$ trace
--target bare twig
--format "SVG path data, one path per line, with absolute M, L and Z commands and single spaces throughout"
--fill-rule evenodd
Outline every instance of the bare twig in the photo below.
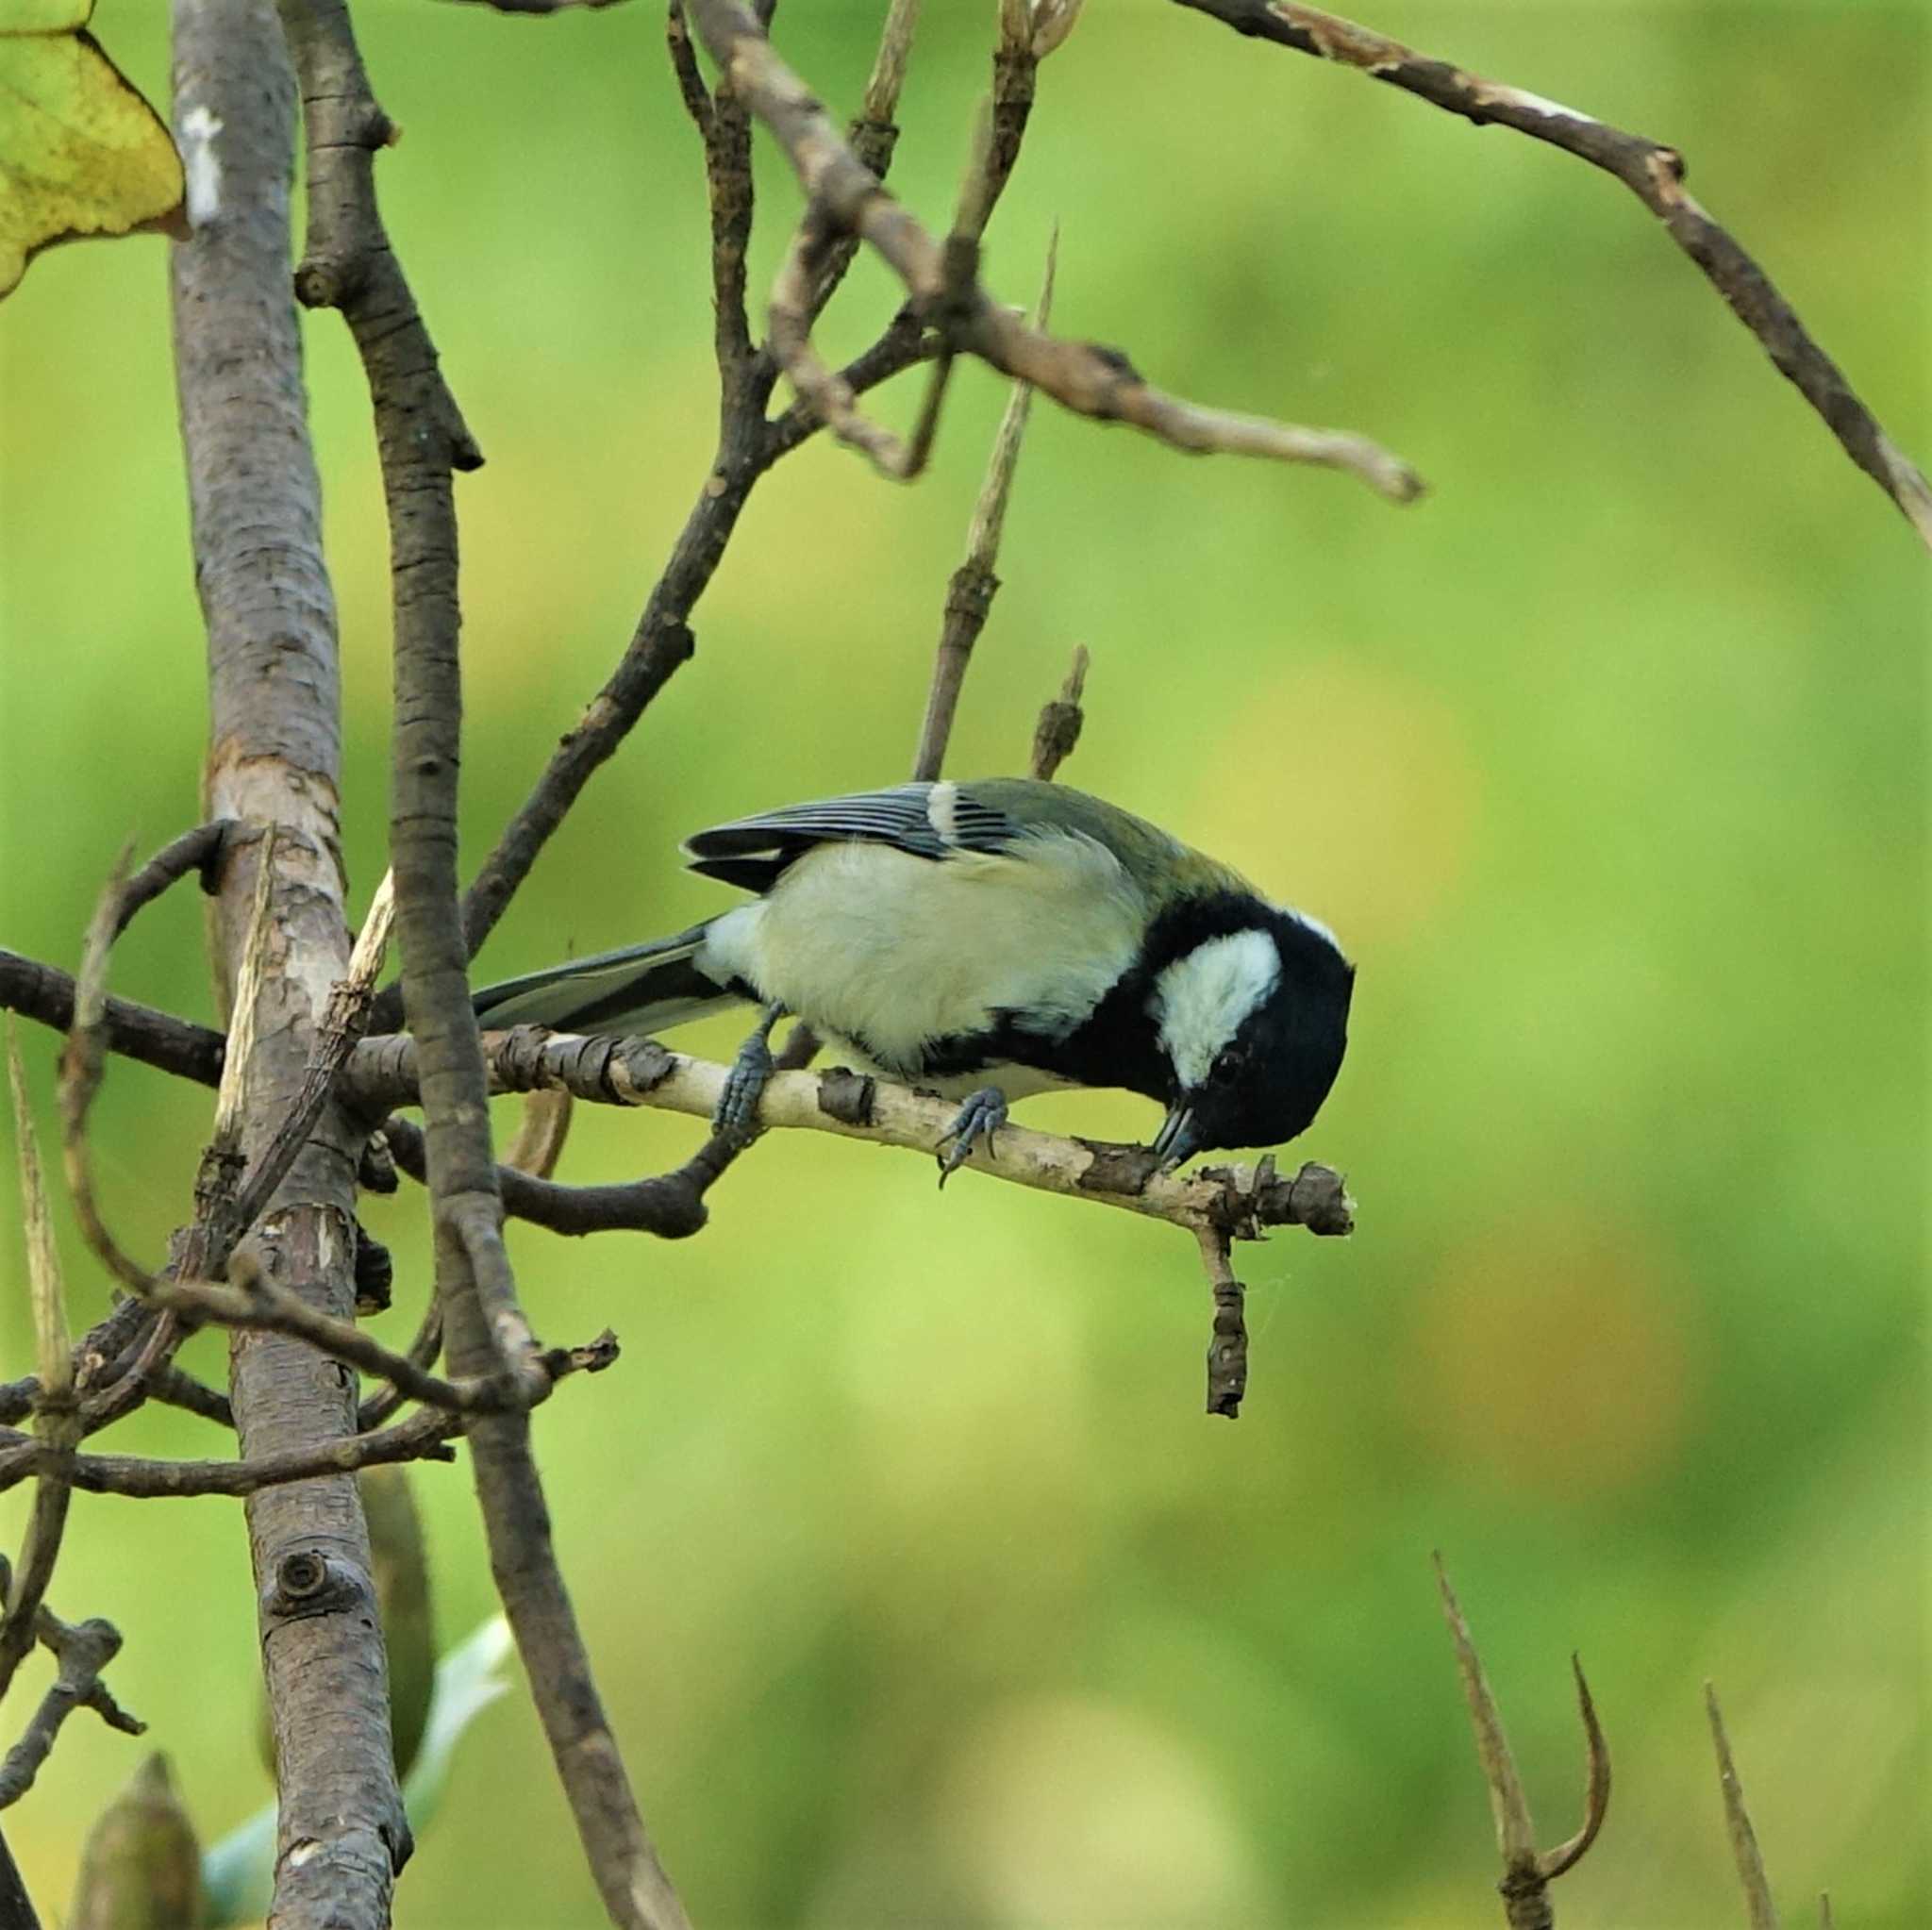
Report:
M 120 1709 L 100 1681 L 100 1676 L 121 1647 L 122 1638 L 110 1623 L 96 1618 L 69 1625 L 42 1607 L 36 1619 L 35 1634 L 57 1657 L 58 1671 L 23 1736 L 0 1763 L 0 1810 L 19 1801 L 30 1789 L 66 1720 L 80 1707 L 93 1707 L 109 1725 L 128 1734 L 141 1734 L 145 1726 Z
M 1030 774 L 1038 780 L 1051 781 L 1077 745 L 1084 724 L 1084 688 L 1091 657 L 1085 645 L 1075 645 L 1069 671 L 1058 696 L 1042 707 L 1037 723 L 1029 765 Z
M 1608 1750 L 1578 1659 L 1572 1659 L 1586 1739 L 1588 1761 L 1585 1822 L 1574 1836 L 1552 1851 L 1538 1853 L 1530 1814 L 1496 1703 L 1441 1556 L 1433 1556 L 1444 1617 L 1452 1636 L 1483 1772 L 1490 1790 L 1505 1872 L 1498 1887 L 1511 1930 L 1550 1930 L 1555 1919 L 1546 1886 L 1577 1864 L 1595 1839 L 1607 1813 L 1611 1786 Z
M 432 1292 L 416 1333 L 405 1354 L 412 1366 L 425 1373 L 433 1369 L 441 1353 L 443 1335 L 441 1301 Z M 386 1422 L 407 1397 L 394 1380 L 387 1380 L 358 1404 L 357 1425 L 364 1433 Z
M 573 1118 L 574 1101 L 569 1091 L 558 1089 L 540 1091 L 527 1095 L 516 1136 L 503 1153 L 501 1164 L 540 1179 L 549 1179 L 554 1173 L 563 1150 Z
M 71 1465 L 79 1432 L 71 1342 L 58 1260 L 53 1236 L 39 1151 L 17 1044 L 9 1020 L 7 1032 L 9 1086 L 15 1126 L 39 1387 L 34 1409 L 42 1465 L 20 1562 L 5 1593 L 5 1613 L 0 1619 L 0 1699 L 4 1696 L 21 1661 L 33 1644 L 38 1618 L 58 1560 L 71 1494 Z
M 764 415 L 777 366 L 770 353 L 750 353 L 748 326 L 742 324 L 743 255 L 751 218 L 751 187 L 744 110 L 727 88 L 697 123 L 706 143 L 708 190 L 713 217 L 711 260 L 721 377 L 720 436 L 708 473 L 615 670 L 553 754 L 544 772 L 470 884 L 462 905 L 468 952 L 474 957 L 583 789 L 696 648 L 689 619 L 720 564 L 754 485 L 771 466 L 809 438 L 821 424 L 809 409 L 798 405 L 768 423 Z M 893 0 L 853 141 L 877 174 L 888 168 L 898 131 L 891 122 L 917 10 L 911 0 Z M 872 346 L 840 373 L 855 394 L 862 394 L 920 361 L 928 351 L 925 331 L 916 316 L 902 310 Z M 824 251 L 822 273 L 810 297 L 814 315 L 828 298 L 851 256 L 835 242 Z M 373 1028 L 393 1030 L 400 1020 L 400 999 L 378 999 Z M 671 26 L 669 46 L 690 106 L 692 99 L 682 75 L 678 25 Z
M 194 827 L 164 846 L 142 868 L 125 882 L 117 909 L 113 937 L 122 934 L 141 909 L 192 871 L 199 874 L 205 890 L 209 888 L 226 839 L 238 828 L 231 820 L 218 820 Z
M 81 1490 L 145 1499 L 211 1496 L 245 1496 L 273 1487 L 370 1467 L 426 1459 L 448 1462 L 456 1458 L 448 1440 L 463 1430 L 463 1415 L 445 1406 L 429 1406 L 391 1427 L 367 1427 L 357 1434 L 310 1447 L 239 1460 L 177 1460 L 77 1454 L 70 1459 L 71 1486 Z M 545 1350 L 539 1358 L 548 1387 L 575 1373 L 603 1372 L 620 1357 L 616 1338 L 608 1330 L 579 1347 Z M 49 1455 L 41 1443 L 13 1439 L 0 1446 L 0 1492 L 43 1470 Z
M 419 1459 L 454 1460 L 447 1440 L 462 1429 L 462 1416 L 441 1409 L 425 1409 L 397 1425 L 334 1439 L 314 1446 L 240 1460 L 176 1460 L 80 1454 L 72 1458 L 72 1486 L 85 1491 L 144 1499 L 212 1496 L 243 1497 L 275 1486 L 376 1466 Z M 42 1450 L 29 1444 L 0 1449 L 0 1490 L 39 1471 L 45 1457 Z
M 155 1369 L 146 1375 L 146 1392 L 151 1399 L 194 1413 L 199 1417 L 232 1429 L 235 1423 L 230 1397 L 170 1362 Z
M 1932 547 L 1932 488 L 1917 467 L 1894 445 L 1755 259 L 1684 189 L 1685 160 L 1677 150 L 1514 87 L 1485 79 L 1449 62 L 1420 55 L 1388 36 L 1293 0 L 1177 0 L 1243 34 L 1362 72 L 1479 125 L 1498 125 L 1559 148 L 1614 175 L 1639 198 L 1708 279 L 1773 361 L 1820 415 L 1853 462 L 1885 491 L 1928 547 Z
M 713 105 L 697 63 L 681 0 L 669 0 L 666 17 L 666 42 L 680 97 L 696 128 L 708 145 L 712 122 Z
M 1345 469 L 1393 501 L 1411 500 L 1422 486 L 1407 466 L 1358 435 L 1298 427 L 1198 408 L 1150 387 L 1119 352 L 1057 340 L 1031 328 L 1014 312 L 1000 307 L 975 279 L 967 297 L 956 346 L 1042 389 L 1074 412 L 1132 424 L 1183 449 L 1234 451 Z M 689 0 L 698 33 L 753 110 L 772 128 L 791 161 L 808 203 L 820 206 L 835 225 L 862 238 L 899 275 L 917 304 L 941 297 L 947 279 L 942 249 L 852 153 L 809 89 L 781 61 L 743 0 Z
M 1000 582 L 994 571 L 1008 505 L 1030 408 L 1031 387 L 1016 382 L 1004 412 L 969 529 L 965 557 L 949 580 L 941 634 L 912 774 L 915 780 L 933 781 L 940 776 L 966 670 Z M 1050 316 L 1058 247 L 1058 233 L 1049 248 L 1037 313 L 1038 325 L 1044 327 Z
M 104 1002 L 100 1022 L 108 1050 L 210 1088 L 219 1083 L 225 1044 L 224 1034 L 133 1002 L 108 997 Z M 0 948 L 0 1007 L 13 1010 L 63 1033 L 73 1025 L 75 1007 L 74 977 L 58 969 Z
M 60 1095 L 63 1160 L 69 1190 L 84 1240 L 109 1273 L 129 1289 L 138 1289 L 148 1272 L 126 1254 L 106 1225 L 94 1191 L 86 1137 L 87 1117 L 104 1073 L 105 985 L 109 949 L 122 922 L 119 917 L 125 879 L 127 854 L 124 852 L 100 897 L 84 943 L 80 969 L 76 978 L 73 1024 L 61 1064 Z
M 1727 1733 L 1713 1684 L 1705 1683 L 1706 1706 L 1716 1756 L 1728 1834 L 1752 1930 L 1778 1930 L 1779 1920 L 1732 1754 Z
M 497 1167 L 498 1187 L 506 1214 L 573 1238 L 608 1231 L 638 1231 L 667 1239 L 684 1239 L 701 1230 L 708 1220 L 704 1195 L 743 1148 L 726 1136 L 713 1136 L 684 1164 L 671 1173 L 616 1184 L 574 1186 L 540 1178 L 506 1165 Z M 386 1127 L 395 1148 L 398 1166 L 417 1181 L 426 1183 L 427 1173 L 421 1136 L 409 1123 L 392 1118 Z
M 774 284 L 770 305 L 772 351 L 797 391 L 802 405 L 840 440 L 868 455 L 884 473 L 902 481 L 921 474 L 929 458 L 961 331 L 971 321 L 982 234 L 1015 164 L 1033 101 L 1039 60 L 1062 42 L 1078 14 L 1078 2 L 1043 8 L 1044 23 L 1036 24 L 1024 4 L 1003 7 L 992 92 L 980 113 L 953 225 L 941 249 L 941 285 L 927 295 L 914 290 L 916 313 L 934 331 L 935 350 L 927 386 L 911 435 L 903 441 L 864 416 L 852 384 L 823 362 L 810 341 L 811 324 L 858 247 L 858 235 L 817 202 L 810 203 Z M 849 127 L 846 140 L 855 159 L 882 180 L 883 166 L 866 141 L 876 123 L 874 105 L 898 13 L 895 8 L 868 95 L 868 116 Z
M 883 180 L 894 157 L 899 132 L 895 118 L 918 22 L 920 0 L 891 0 L 859 113 L 847 125 L 846 139 L 863 163 Z M 792 245 L 809 265 L 807 287 L 800 303 L 807 328 L 822 313 L 848 272 L 858 246 L 858 239 L 826 220 L 819 208 L 808 205 Z M 775 359 L 775 344 L 767 343 L 767 362 Z
M 235 1330 L 274 1332 L 288 1335 L 375 1378 L 392 1383 L 408 1397 L 459 1413 L 490 1413 L 535 1404 L 548 1393 L 547 1382 L 484 1376 L 454 1381 L 436 1375 L 383 1345 L 353 1322 L 337 1320 L 278 1286 L 264 1273 L 246 1248 L 230 1262 L 231 1286 L 199 1281 L 155 1280 L 148 1294 L 156 1303 L 202 1323 L 213 1323 Z

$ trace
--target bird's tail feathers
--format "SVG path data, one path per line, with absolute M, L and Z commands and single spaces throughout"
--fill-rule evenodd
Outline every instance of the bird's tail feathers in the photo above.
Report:
M 585 957 L 480 990 L 473 997 L 478 1019 L 490 1030 L 530 1023 L 571 1032 L 650 1035 L 738 1003 L 741 996 L 705 974 L 694 962 L 708 931 L 708 921 L 672 938 Z

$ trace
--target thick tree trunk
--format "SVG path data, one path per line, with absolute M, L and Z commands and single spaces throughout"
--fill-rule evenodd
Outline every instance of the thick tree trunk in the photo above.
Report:
M 243 1153 L 258 1156 L 295 1097 L 333 982 L 345 973 L 349 950 L 338 832 L 339 681 L 333 600 L 321 552 L 319 489 L 308 436 L 288 235 L 296 95 L 274 0 L 175 0 L 175 123 L 211 114 L 219 207 L 174 256 L 173 291 L 177 377 L 192 501 L 196 577 L 208 628 L 211 736 L 206 780 L 208 812 L 275 833 L 266 951 L 255 1046 L 244 1074 Z M 351 1476 L 262 1489 L 246 1504 L 265 1672 L 274 1719 L 281 1805 L 274 1926 L 382 1926 L 408 1840 L 391 1755 L 384 1655 L 374 1605 L 367 1535 Z M 329 1106 L 242 1251 L 277 1282 L 341 1318 L 353 1317 L 354 1192 L 358 1140 L 341 1111 Z M 252 1457 L 345 1437 L 355 1431 L 355 1377 L 311 1347 L 270 1333 L 240 1333 L 231 1343 L 231 1391 L 242 1455 Z M 226 1005 L 247 940 L 263 838 L 234 840 L 210 917 L 215 974 Z

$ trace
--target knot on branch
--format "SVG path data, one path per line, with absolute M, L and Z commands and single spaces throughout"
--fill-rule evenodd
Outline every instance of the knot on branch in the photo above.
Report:
M 876 1079 L 844 1067 L 829 1068 L 820 1075 L 818 1090 L 818 1106 L 827 1117 L 855 1127 L 869 1127 L 874 1122 Z
M 260 1600 L 265 1622 L 275 1624 L 360 1607 L 375 1611 L 375 1593 L 369 1577 L 360 1568 L 311 1546 L 289 1551 L 277 1562 L 272 1582 Z
M 292 282 L 297 302 L 308 308 L 347 308 L 368 286 L 366 268 L 360 259 L 312 254 L 306 257 L 295 269 Z

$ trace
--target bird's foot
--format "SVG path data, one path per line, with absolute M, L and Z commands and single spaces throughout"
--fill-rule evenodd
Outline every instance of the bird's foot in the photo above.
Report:
M 969 1158 L 976 1147 L 983 1144 L 990 1154 L 993 1149 L 994 1134 L 1008 1123 L 1008 1106 L 1004 1093 L 996 1087 L 987 1086 L 968 1094 L 936 1149 L 940 1156 L 940 1188 Z
M 762 1093 L 775 1065 L 769 1042 L 772 1029 L 784 1014 L 782 1007 L 769 1007 L 758 1026 L 740 1048 L 731 1066 L 711 1120 L 712 1131 L 742 1147 L 758 1136 L 757 1115 Z

